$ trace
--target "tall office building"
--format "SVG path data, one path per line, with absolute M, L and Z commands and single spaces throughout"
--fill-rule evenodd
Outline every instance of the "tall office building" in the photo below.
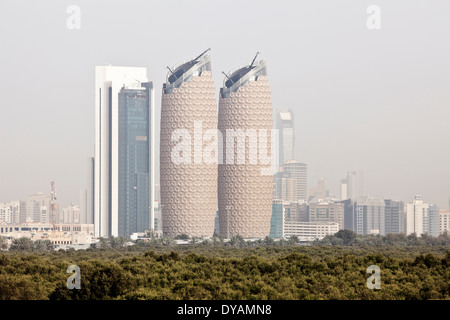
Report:
M 406 216 L 406 234 L 409 235 L 415 233 L 418 238 L 424 233 L 428 233 L 429 217 L 429 205 L 423 201 L 421 195 L 416 195 L 412 203 L 407 203 Z
M 341 200 L 351 199 L 354 201 L 365 195 L 365 191 L 363 171 L 362 169 L 358 169 L 353 171 L 349 171 L 346 178 L 341 180 Z
M 7 224 L 16 223 L 15 221 L 14 223 L 14 216 L 15 216 L 14 211 L 15 209 L 17 213 L 18 212 L 20 208 L 20 204 L 18 200 L 13 202 L 3 203 L 0 202 L 0 222 L 7 223 Z
M 123 87 L 119 93 L 119 158 L 118 175 L 119 193 L 118 206 L 119 210 L 118 221 L 118 234 L 127 237 L 134 233 L 154 229 L 154 208 L 150 215 L 150 207 L 154 207 L 154 180 L 150 181 L 151 177 L 150 173 L 154 173 L 151 164 L 150 157 L 154 157 L 154 153 L 151 149 L 150 139 L 153 138 L 151 131 L 152 114 L 151 101 L 153 97 L 153 83 L 142 83 L 142 87 Z
M 277 114 L 277 128 L 279 131 L 279 146 L 280 158 L 279 160 L 281 164 L 289 160 L 295 160 L 295 146 L 294 123 L 294 116 L 292 110 L 288 109 L 287 111 L 279 111 Z
M 355 221 L 354 225 L 356 228 L 355 232 L 358 234 L 376 234 L 385 235 L 385 202 L 382 197 L 362 196 L 356 202 L 354 206 L 355 213 L 354 216 Z
M 405 233 L 404 226 L 405 217 L 404 208 L 404 203 L 401 201 L 394 201 L 386 198 L 385 203 L 385 234 L 394 233 Z
M 290 202 L 301 200 L 308 201 L 307 188 L 307 165 L 303 163 L 293 160 L 291 160 L 284 163 L 280 166 L 281 171 L 277 173 L 274 177 L 275 192 L 275 198 Z
M 96 115 L 94 185 L 94 214 L 95 236 L 128 236 L 132 233 L 153 228 L 154 147 L 154 91 L 152 83 L 148 82 L 146 68 L 103 66 L 98 66 L 96 70 L 96 88 L 95 95 Z
M 160 147 L 160 188 L 162 211 L 162 224 L 164 236 L 170 237 L 185 234 L 191 237 L 213 236 L 214 230 L 214 222 L 217 209 L 217 160 L 218 156 L 217 129 L 217 106 L 215 96 L 214 83 L 211 72 L 211 60 L 209 55 L 204 52 L 198 57 L 179 64 L 170 69 L 162 93 Z
M 355 204 L 351 199 L 347 199 L 339 202 L 340 204 L 341 202 L 344 206 L 344 229 L 348 230 L 352 230 L 356 232 L 356 227 L 355 222 L 356 224 L 355 213 Z
M 221 235 L 229 238 L 236 235 L 240 235 L 247 238 L 255 237 L 262 238 L 269 235 L 272 210 L 273 181 L 272 158 L 272 148 L 271 141 L 273 125 L 271 97 L 265 61 L 260 60 L 255 64 L 256 56 L 251 64 L 233 70 L 226 75 L 223 86 L 220 91 L 219 104 L 219 123 L 218 127 L 223 136 L 223 151 L 224 159 L 223 164 L 219 164 L 218 190 L 220 229 Z
M 439 209 L 437 205 L 431 204 L 430 204 L 428 210 L 429 208 L 428 219 L 428 229 L 426 232 L 431 236 L 437 237 L 439 234 Z

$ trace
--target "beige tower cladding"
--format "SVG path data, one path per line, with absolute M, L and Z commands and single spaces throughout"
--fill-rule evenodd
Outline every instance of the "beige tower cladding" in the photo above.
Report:
M 262 238 L 269 235 L 272 210 L 273 186 L 273 177 L 271 168 L 272 152 L 271 138 L 273 125 L 270 92 L 265 61 L 260 61 L 254 64 L 256 57 L 250 65 L 231 71 L 224 80 L 224 85 L 221 89 L 219 101 L 219 121 L 218 128 L 223 136 L 223 163 L 219 163 L 218 190 L 219 218 L 220 234 L 228 238 L 239 235 L 245 238 Z
M 211 237 L 214 232 L 214 223 L 217 207 L 217 161 L 206 161 L 203 152 L 212 142 L 204 137 L 211 131 L 217 131 L 217 108 L 214 84 L 211 72 L 210 56 L 205 51 L 200 56 L 169 69 L 166 82 L 163 86 L 161 114 L 160 151 L 160 179 L 163 233 L 167 237 L 174 237 L 185 234 L 191 237 Z

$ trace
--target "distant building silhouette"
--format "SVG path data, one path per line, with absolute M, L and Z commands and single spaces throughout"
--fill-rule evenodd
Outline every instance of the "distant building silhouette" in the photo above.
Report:
M 274 199 L 280 199 L 284 201 L 293 202 L 300 200 L 308 201 L 307 186 L 307 165 L 303 163 L 293 160 L 291 160 L 284 163 L 280 166 L 281 171 L 277 173 L 274 177 Z
M 280 152 L 279 160 L 280 164 L 290 160 L 295 160 L 295 146 L 294 123 L 294 115 L 291 109 L 286 110 L 288 111 L 279 111 L 277 114 L 277 128 L 279 131 L 279 154 Z
M 351 199 L 354 201 L 363 196 L 365 196 L 365 191 L 363 171 L 362 169 L 358 169 L 353 171 L 349 171 L 346 178 L 341 180 L 341 200 Z

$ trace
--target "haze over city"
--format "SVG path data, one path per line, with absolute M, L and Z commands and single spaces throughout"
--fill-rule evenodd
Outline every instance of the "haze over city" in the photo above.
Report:
M 450 27 L 450 3 L 443 1 L 409 3 L 405 1 L 330 1 L 300 3 L 293 1 L 161 1 L 157 2 L 129 1 L 75 1 L 42 2 L 5 0 L 0 2 L 0 27 L 3 43 L 0 55 L 0 94 L 2 101 L 0 112 L 0 148 L 2 156 L 0 168 L 0 202 L 21 199 L 39 191 L 49 194 L 51 179 L 56 181 L 61 206 L 79 202 L 79 190 L 86 188 L 86 159 L 94 153 L 94 75 L 96 65 L 106 65 L 147 67 L 149 80 L 155 85 L 156 101 L 156 141 L 159 142 L 159 116 L 161 108 L 161 90 L 168 68 L 210 47 L 216 93 L 222 85 L 223 74 L 236 66 L 248 64 L 257 51 L 261 52 L 260 58 L 266 60 L 274 115 L 278 109 L 292 109 L 295 115 L 296 159 L 308 165 L 308 185 L 313 187 L 321 177 L 326 177 L 331 194 L 339 197 L 339 182 L 352 169 L 363 168 L 366 193 L 410 202 L 417 193 L 427 201 L 448 210 L 450 171 L 450 89 L 450 39 L 446 34 Z M 366 9 L 373 3 L 381 8 L 381 30 L 368 30 Z M 81 8 L 81 29 L 69 30 L 66 25 L 68 6 L 74 4 Z

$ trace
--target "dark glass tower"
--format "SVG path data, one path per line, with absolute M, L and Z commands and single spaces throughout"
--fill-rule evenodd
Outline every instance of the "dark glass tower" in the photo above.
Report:
M 133 233 L 148 230 L 150 225 L 151 189 L 151 142 L 153 137 L 151 135 L 151 104 L 153 84 L 150 82 L 142 83 L 142 87 L 122 88 L 119 93 L 118 102 L 119 113 L 118 122 L 118 133 L 119 137 L 118 148 L 118 232 L 119 236 L 128 237 Z

